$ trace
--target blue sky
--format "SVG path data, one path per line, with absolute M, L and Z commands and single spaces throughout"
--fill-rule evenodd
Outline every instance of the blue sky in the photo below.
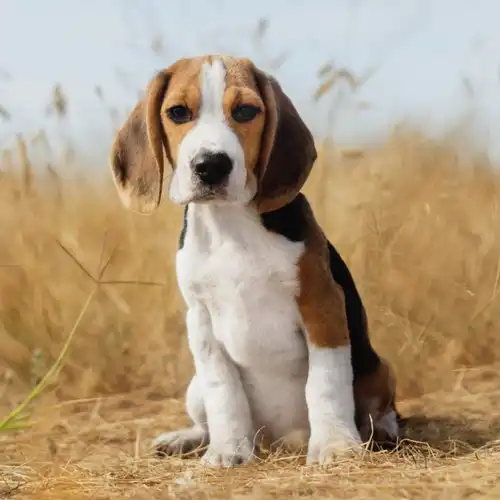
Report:
M 263 68 L 273 71 L 316 133 L 333 131 L 338 140 L 349 144 L 376 139 L 387 132 L 395 121 L 404 120 L 425 124 L 430 130 L 439 131 L 467 112 L 467 106 L 473 106 L 478 116 L 478 137 L 490 142 L 496 153 L 494 135 L 499 132 L 500 76 L 500 1 L 491 0 L 306 0 L 98 0 L 2 0 L 2 28 L 0 32 L 0 102 L 13 116 L 9 123 L 0 122 L 0 147 L 9 146 L 16 131 L 32 135 L 43 126 L 56 134 L 61 132 L 76 139 L 81 149 L 98 154 L 106 152 L 113 129 L 111 122 L 95 92 L 95 85 L 102 86 L 107 106 L 119 108 L 122 118 L 155 70 L 168 65 L 179 57 L 208 52 L 224 52 L 251 57 Z M 372 75 L 355 96 L 347 92 L 340 108 L 335 108 L 333 126 L 330 121 L 333 95 L 314 105 L 310 96 L 318 84 L 317 69 L 328 60 L 348 68 L 358 75 Z M 52 87 L 58 81 L 70 97 L 70 115 L 67 124 L 58 124 L 44 115 Z M 258 45 L 252 37 L 260 17 L 269 20 L 269 31 L 263 43 Z M 156 56 L 150 49 L 153 36 L 162 36 L 164 51 Z M 271 61 L 285 52 L 285 64 L 275 70 Z M 468 78 L 474 90 L 473 98 L 467 96 L 462 78 Z M 360 109 L 359 103 L 369 103 L 369 109 Z

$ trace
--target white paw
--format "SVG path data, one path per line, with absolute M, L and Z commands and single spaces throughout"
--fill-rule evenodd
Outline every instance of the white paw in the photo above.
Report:
M 201 427 L 192 427 L 159 435 L 153 442 L 152 446 L 155 450 L 157 455 L 162 456 L 182 455 L 188 453 L 190 453 L 208 444 L 208 434 Z
M 316 464 L 323 465 L 333 462 L 336 458 L 354 456 L 362 451 L 362 443 L 358 431 L 345 434 L 327 437 L 328 433 L 322 440 L 320 437 L 311 437 L 308 448 L 308 452 L 306 462 L 307 466 Z
M 227 468 L 246 464 L 252 461 L 255 457 L 253 447 L 246 442 L 240 442 L 238 446 L 230 446 L 223 450 L 213 446 L 209 446 L 207 451 L 201 459 L 203 464 L 208 467 L 223 467 Z

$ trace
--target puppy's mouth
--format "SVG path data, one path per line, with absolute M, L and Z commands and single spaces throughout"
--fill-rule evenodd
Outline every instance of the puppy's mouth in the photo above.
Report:
M 217 201 L 223 201 L 227 198 L 224 190 L 220 189 L 215 190 L 211 189 L 203 192 L 194 194 L 190 200 L 191 203 L 207 203 Z
M 208 203 L 225 201 L 227 198 L 227 194 L 226 189 L 222 187 L 212 188 L 205 187 L 201 188 L 201 187 L 195 191 L 185 198 L 181 200 L 177 199 L 173 200 L 176 204 L 182 205 L 186 205 L 190 203 L 206 204 Z

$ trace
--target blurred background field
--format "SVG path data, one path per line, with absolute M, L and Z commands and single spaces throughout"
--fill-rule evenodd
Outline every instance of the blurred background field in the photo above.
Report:
M 430 498 L 496 495 L 494 477 L 500 464 L 498 407 L 500 374 L 500 174 L 498 160 L 474 129 L 474 86 L 466 79 L 462 82 L 469 100 L 456 120 L 441 131 L 411 122 L 385 127 L 379 139 L 355 146 L 340 144 L 335 134 L 317 133 L 319 158 L 305 189 L 318 219 L 350 267 L 366 305 L 373 344 L 395 366 L 403 414 L 414 417 L 409 426 L 410 451 L 337 465 L 329 475 L 305 472 L 296 462 L 275 457 L 256 468 L 229 474 L 208 473 L 174 459 L 166 463 L 149 458 L 147 445 L 154 434 L 186 423 L 181 398 L 193 369 L 184 334 L 184 307 L 177 288 L 173 265 L 183 210 L 165 199 L 157 212 L 147 218 L 129 212 L 120 204 L 106 166 L 107 139 L 128 110 L 110 105 L 105 90 L 98 86 L 92 89 L 102 106 L 100 113 L 113 124 L 82 144 L 69 131 L 74 123 L 72 93 L 62 85 L 53 86 L 47 97 L 46 127 L 23 129 L 0 96 L 3 123 L 0 171 L 0 421 L 27 396 L 54 363 L 98 277 L 103 282 L 80 321 L 61 368 L 25 412 L 30 421 L 25 429 L 0 433 L 0 494 L 33 498 L 161 498 L 231 498 L 232 493 L 251 498 L 274 498 L 280 495 L 355 498 Z M 327 109 L 325 123 L 336 126 L 335 114 L 370 105 L 357 95 L 370 78 L 328 61 L 318 67 L 310 91 L 311 107 Z M 149 32 L 140 39 L 166 65 L 172 61 L 163 48 L 168 41 Z M 265 51 L 269 27 L 264 19 L 251 24 L 254 51 Z M 291 56 L 280 54 L 266 59 L 265 68 L 279 73 Z M 339 474 L 346 478 L 342 484 L 335 481 Z
M 500 177 L 483 157 L 460 155 L 454 140 L 436 142 L 417 133 L 396 132 L 383 144 L 370 150 L 342 153 L 321 144 L 319 159 L 305 190 L 321 223 L 350 266 L 366 303 L 374 344 L 397 368 L 400 396 L 415 396 L 438 389 L 451 389 L 460 381 L 462 369 L 494 363 L 500 355 L 500 338 L 498 334 L 500 262 L 500 242 L 498 238 Z M 4 236 L 0 241 L 1 268 L 0 297 L 2 359 L 6 384 L 29 384 L 39 378 L 56 358 L 64 340 L 94 284 L 79 263 L 95 277 L 106 264 L 102 281 L 126 281 L 131 283 L 103 285 L 81 325 L 66 360 L 58 389 L 61 397 L 85 397 L 147 387 L 168 396 L 183 388 L 191 369 L 184 343 L 184 310 L 174 274 L 174 261 L 182 210 L 165 200 L 156 214 L 146 218 L 123 210 L 111 181 L 98 183 L 86 178 L 61 180 L 55 171 L 32 178 L 32 171 L 25 167 L 3 172 L 0 187 L 1 216 Z

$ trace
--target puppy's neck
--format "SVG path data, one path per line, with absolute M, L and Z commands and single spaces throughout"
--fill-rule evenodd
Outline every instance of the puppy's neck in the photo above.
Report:
M 202 243 L 211 247 L 218 246 L 227 242 L 239 242 L 243 243 L 250 238 L 255 237 L 255 232 L 265 231 L 257 210 L 253 205 L 246 205 L 222 203 L 206 203 L 202 204 L 194 203 L 190 203 L 187 210 L 187 222 L 192 240 L 194 242 Z

